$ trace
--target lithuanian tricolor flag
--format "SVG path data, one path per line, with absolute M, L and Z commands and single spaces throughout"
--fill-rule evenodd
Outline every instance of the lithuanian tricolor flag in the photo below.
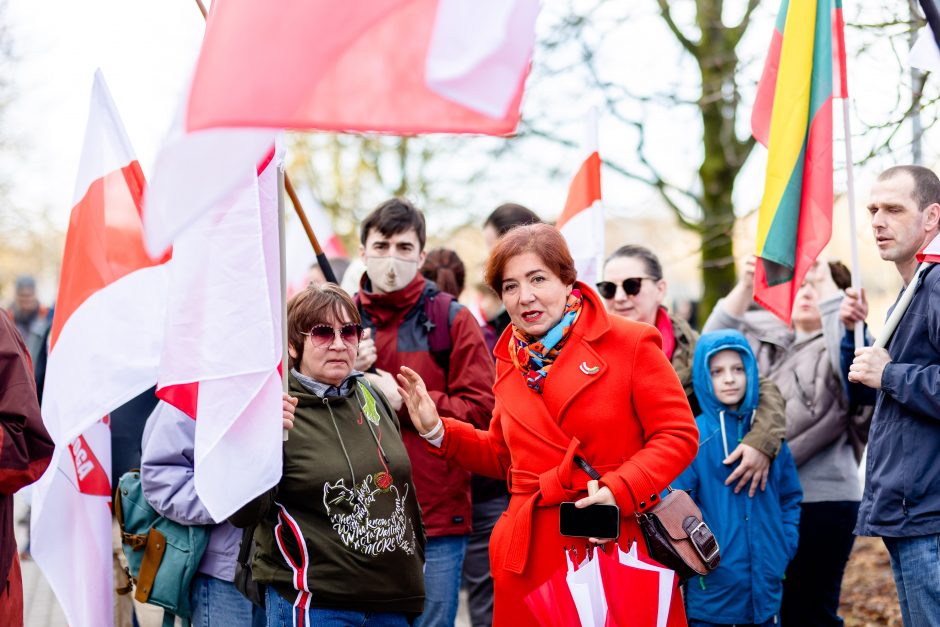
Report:
M 831 237 L 833 193 L 832 130 L 832 98 L 846 97 L 846 89 L 841 0 L 782 0 L 768 58 L 759 85 L 752 117 L 752 133 L 769 151 L 765 188 L 759 214 L 754 299 L 789 324 L 796 293 L 806 273 Z

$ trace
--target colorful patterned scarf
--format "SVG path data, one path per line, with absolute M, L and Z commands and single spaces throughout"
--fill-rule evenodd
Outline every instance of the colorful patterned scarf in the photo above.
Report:
M 564 313 L 560 321 L 541 338 L 535 338 L 514 327 L 510 340 L 509 352 L 515 366 L 523 375 L 528 386 L 537 393 L 542 394 L 545 379 L 550 369 L 567 340 L 582 308 L 582 295 L 578 289 L 573 289 L 567 300 Z

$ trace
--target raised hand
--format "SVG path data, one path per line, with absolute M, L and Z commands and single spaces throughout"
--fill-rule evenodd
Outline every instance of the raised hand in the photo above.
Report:
M 408 409 L 412 422 L 419 434 L 425 435 L 436 429 L 441 421 L 435 405 L 433 401 L 428 394 L 424 381 L 415 371 L 403 365 L 397 377 L 399 383 L 398 390 L 404 404 Z
M 374 340 L 371 336 L 371 329 L 366 328 L 363 332 L 362 337 L 359 343 L 357 356 L 354 364 L 354 368 L 359 371 L 366 372 L 375 364 L 377 357 L 377 353 Z
M 868 304 L 863 287 L 859 295 L 854 288 L 847 288 L 845 291 L 845 297 L 840 304 L 839 317 L 846 329 L 853 331 L 856 323 L 864 323 L 868 313 Z

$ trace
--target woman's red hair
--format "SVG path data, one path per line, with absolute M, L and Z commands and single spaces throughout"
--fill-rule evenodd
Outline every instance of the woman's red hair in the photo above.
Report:
M 573 284 L 578 277 L 575 265 L 564 238 L 556 228 L 547 224 L 532 224 L 513 228 L 499 239 L 486 262 L 484 270 L 486 284 L 498 294 L 502 294 L 503 273 L 510 259 L 525 253 L 534 253 L 539 257 L 549 271 L 553 272 L 566 285 Z

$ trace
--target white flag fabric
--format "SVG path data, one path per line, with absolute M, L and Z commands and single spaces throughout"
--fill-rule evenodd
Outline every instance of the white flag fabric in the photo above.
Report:
M 184 117 L 188 99 L 184 99 L 179 108 L 175 119 L 157 155 L 145 200 L 144 217 L 145 239 L 148 251 L 155 256 L 163 254 L 183 230 L 212 211 L 231 202 L 236 190 L 245 187 L 244 166 L 246 162 L 260 165 L 275 142 L 276 132 L 269 129 L 214 129 L 188 133 L 184 128 Z
M 215 520 L 222 521 L 247 501 L 277 483 L 281 473 L 281 380 L 277 370 L 281 360 L 280 287 L 277 211 L 278 157 L 272 157 L 259 175 L 249 160 L 241 163 L 241 186 L 228 198 L 229 206 L 200 218 L 173 241 L 174 264 L 170 284 L 166 334 L 156 394 L 196 419 L 194 480 L 198 495 Z
M 42 410 L 43 420 L 56 446 L 50 467 L 36 485 L 33 498 L 31 553 L 55 592 L 70 625 L 74 627 L 98 627 L 112 624 L 112 571 L 110 489 L 111 445 L 107 414 L 152 386 L 156 379 L 163 340 L 168 272 L 166 259 L 151 260 L 144 249 L 141 216 L 144 179 L 102 75 L 98 72 L 95 77 L 73 208 L 67 236 L 49 352 Z

